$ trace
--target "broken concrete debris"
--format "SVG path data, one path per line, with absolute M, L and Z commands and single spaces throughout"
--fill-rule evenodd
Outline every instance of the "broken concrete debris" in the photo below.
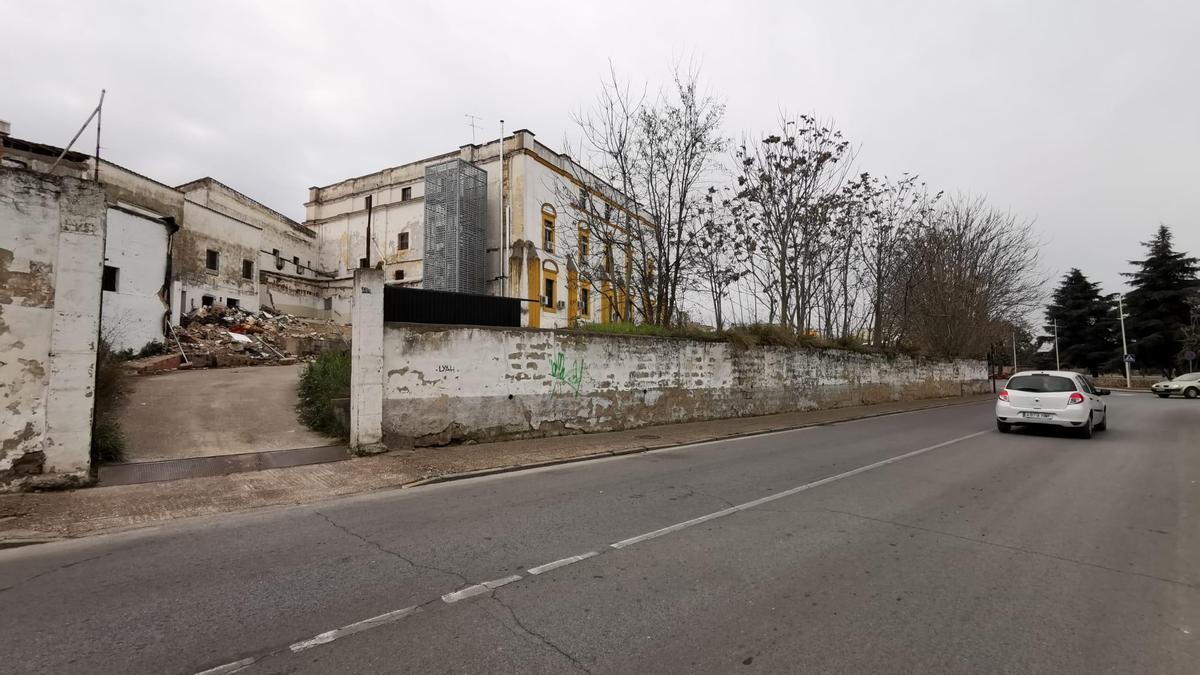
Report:
M 264 310 L 253 312 L 221 305 L 213 305 L 196 309 L 182 317 L 176 332 L 178 340 L 192 368 L 262 365 L 284 365 L 308 360 L 327 350 L 349 348 L 350 327 L 326 320 L 308 319 L 284 313 L 276 314 Z M 171 354 L 178 358 L 178 349 L 172 340 L 167 343 Z

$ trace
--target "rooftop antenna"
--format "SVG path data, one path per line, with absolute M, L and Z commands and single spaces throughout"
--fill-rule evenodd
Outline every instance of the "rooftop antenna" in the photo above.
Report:
M 474 145 L 476 142 L 476 132 L 477 126 L 477 122 L 483 118 L 470 114 L 463 115 L 467 118 L 467 126 L 471 127 L 472 131 L 472 144 Z

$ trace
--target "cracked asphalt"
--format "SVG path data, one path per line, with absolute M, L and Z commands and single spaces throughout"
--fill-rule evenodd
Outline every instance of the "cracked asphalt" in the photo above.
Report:
M 5 638 L 0 673 L 195 673 L 241 661 L 245 673 L 408 672 L 562 673 L 671 672 L 1200 673 L 1200 406 L 1191 401 L 1113 395 L 1111 429 L 1087 441 L 1056 434 L 997 434 L 988 403 L 931 410 L 246 514 L 191 519 L 145 530 L 0 551 L 0 628 Z M 618 549 L 612 544 L 983 430 L 979 435 Z M 449 592 L 515 575 L 521 579 L 452 603 L 441 598 Z M 597 555 L 534 575 L 527 569 L 595 551 Z M 399 618 L 364 626 L 364 620 L 390 613 Z M 293 646 L 325 634 L 310 647 Z

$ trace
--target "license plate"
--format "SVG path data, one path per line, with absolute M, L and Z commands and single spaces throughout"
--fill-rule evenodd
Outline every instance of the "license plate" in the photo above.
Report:
M 1021 415 L 1027 418 L 1052 418 L 1054 414 L 1050 413 L 1030 412 L 1022 412 Z

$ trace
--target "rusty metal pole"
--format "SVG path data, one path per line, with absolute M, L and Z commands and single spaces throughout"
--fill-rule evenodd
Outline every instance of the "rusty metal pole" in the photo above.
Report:
M 366 235 L 365 268 L 371 268 L 370 257 L 370 253 L 372 237 L 371 229 L 372 213 L 372 195 L 367 195 L 365 201 L 367 216 Z

